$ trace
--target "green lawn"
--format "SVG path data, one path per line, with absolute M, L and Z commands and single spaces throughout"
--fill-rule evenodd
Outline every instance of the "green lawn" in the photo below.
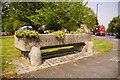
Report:
M 94 44 L 94 51 L 97 51 L 103 53 L 109 52 L 114 46 L 112 43 L 108 42 L 98 41 L 92 40 L 92 41 Z
M 15 68 L 16 67 L 12 64 L 11 63 L 11 59 L 17 57 L 21 56 L 20 51 L 15 48 L 14 41 L 14 36 L 2 36 L 2 73 L 14 72 Z M 94 50 L 96 51 L 100 51 L 98 52 L 104 53 L 108 52 L 113 48 L 113 44 L 108 42 L 98 41 L 96 41 L 92 40 L 92 41 L 94 44 Z M 72 46 L 67 46 L 69 47 L 65 47 L 55 48 L 42 50 L 42 54 L 43 52 L 47 52 L 56 51 L 62 49 L 68 49 L 74 47 Z
M 20 51 L 15 48 L 14 41 L 14 37 L 12 36 L 3 36 L 2 39 L 2 73 L 13 72 L 14 72 L 15 66 L 11 64 L 11 58 L 20 56 Z

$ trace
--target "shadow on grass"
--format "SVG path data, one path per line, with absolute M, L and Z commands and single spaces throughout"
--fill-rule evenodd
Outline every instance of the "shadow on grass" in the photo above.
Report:
M 50 52 L 46 52 L 42 53 L 42 60 L 44 61 L 45 59 L 56 58 L 54 57 L 59 57 L 71 54 L 75 54 L 74 53 L 79 51 L 75 50 L 73 49 L 75 48 L 71 48 L 69 49 L 63 49 L 55 51 Z

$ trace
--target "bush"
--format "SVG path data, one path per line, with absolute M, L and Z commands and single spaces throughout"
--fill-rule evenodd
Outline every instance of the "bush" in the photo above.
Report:
M 38 38 L 39 33 L 35 31 L 23 30 L 19 30 L 15 31 L 15 36 L 19 38 L 36 38 L 34 39 Z
M 75 31 L 71 31 L 70 34 L 78 34 L 83 33 L 83 29 L 78 29 Z
M 19 30 L 15 31 L 15 36 L 19 38 L 20 38 L 24 37 L 24 33 L 23 30 Z
M 61 31 L 59 31 L 51 33 L 56 35 L 55 36 L 59 39 L 64 39 L 65 35 L 65 33 Z
M 77 29 L 76 32 L 77 34 L 82 33 L 83 33 L 83 29 Z
M 71 31 L 70 34 L 76 34 L 76 32 L 75 31 Z
M 50 34 L 50 30 L 46 30 L 46 34 Z

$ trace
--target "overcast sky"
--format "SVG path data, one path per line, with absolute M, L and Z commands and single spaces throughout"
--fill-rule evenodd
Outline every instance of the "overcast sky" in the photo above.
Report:
M 91 8 L 92 10 L 93 8 L 93 10 L 96 14 L 96 7 L 97 9 L 96 5 L 99 4 L 98 7 L 98 21 L 100 25 L 104 25 L 107 30 L 108 24 L 110 23 L 110 19 L 111 21 L 113 17 L 117 17 L 118 15 L 118 3 L 120 0 L 85 0 L 85 2 L 88 1 L 88 5 L 87 6 Z

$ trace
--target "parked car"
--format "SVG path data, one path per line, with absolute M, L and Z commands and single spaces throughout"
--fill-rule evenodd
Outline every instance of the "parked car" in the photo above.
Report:
M 2 36 L 13 35 L 13 33 L 11 32 L 1 32 L 0 35 Z
M 37 31 L 39 34 L 44 34 L 44 30 L 43 30 L 40 28 L 38 28 Z
M 32 26 L 24 26 L 18 29 L 21 30 L 28 30 L 33 31 L 33 30 Z
M 110 31 L 109 36 L 115 36 L 116 34 L 111 32 Z
M 108 33 L 105 33 L 105 35 L 108 35 Z
M 116 34 L 114 33 L 112 33 L 112 36 L 116 36 Z
M 107 34 L 110 36 L 110 33 Z
M 120 33 L 117 33 L 116 36 L 116 38 L 120 38 Z

